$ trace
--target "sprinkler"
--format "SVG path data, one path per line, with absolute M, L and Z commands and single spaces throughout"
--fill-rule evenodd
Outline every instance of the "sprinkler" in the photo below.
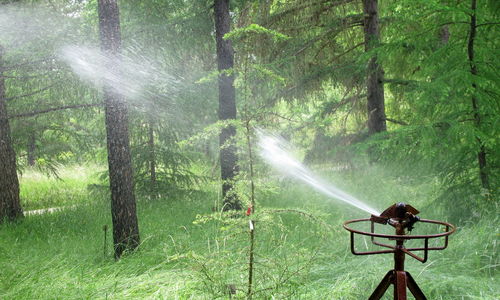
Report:
M 448 244 L 448 236 L 455 232 L 456 227 L 449 223 L 438 221 L 424 219 L 420 219 L 417 215 L 419 211 L 410 205 L 403 203 L 397 203 L 388 208 L 378 216 L 374 215 L 367 219 L 358 219 L 346 221 L 342 226 L 350 232 L 350 236 L 351 252 L 355 255 L 369 255 L 390 253 L 394 253 L 394 269 L 388 272 L 370 296 L 368 300 L 375 300 L 380 299 L 391 284 L 394 286 L 394 300 L 407 300 L 407 287 L 417 300 L 423 300 L 427 299 L 409 272 L 404 270 L 404 264 L 405 256 L 407 255 L 423 263 L 427 261 L 429 251 L 436 250 L 442 250 L 446 248 Z M 417 222 L 435 224 L 446 227 L 444 232 L 434 234 L 420 235 L 409 235 Z M 370 237 L 373 244 L 389 250 L 384 250 L 361 252 L 357 251 L 355 245 L 355 236 L 356 234 Z M 395 228 L 395 235 L 376 233 L 375 231 L 375 223 L 391 226 Z M 362 231 L 353 229 L 348 225 L 360 222 L 371 222 L 371 228 L 370 232 Z M 423 240 L 423 247 L 411 248 L 405 248 L 404 243 L 408 240 Z M 445 238 L 443 246 L 433 247 L 429 247 L 429 239 Z M 395 241 L 395 244 L 386 244 L 378 241 L 374 238 L 385 239 L 391 241 Z M 416 255 L 414 251 L 423 251 L 423 257 Z

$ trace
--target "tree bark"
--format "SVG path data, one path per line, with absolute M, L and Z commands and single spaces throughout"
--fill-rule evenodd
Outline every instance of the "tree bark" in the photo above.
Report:
M 129 142 L 128 123 L 128 110 L 124 99 L 113 90 L 111 86 L 105 83 L 104 88 L 105 116 L 110 186 L 111 192 L 111 203 L 113 230 L 114 248 L 115 258 L 119 259 L 125 250 L 134 250 L 139 244 L 139 231 L 136 210 L 136 204 Z M 112 61 L 116 61 L 121 45 L 120 26 L 118 6 L 116 0 L 98 0 L 98 8 L 101 48 L 105 54 L 111 57 Z M 117 63 L 107 67 L 118 69 Z
M 383 69 L 378 63 L 377 55 L 373 55 L 369 61 L 367 69 L 367 98 L 368 126 L 369 134 L 374 134 L 380 132 L 386 131 L 386 125 L 383 78 Z M 363 0 L 364 20 L 365 50 L 367 53 L 378 46 L 380 38 L 379 30 L 378 11 L 378 0 Z
M 23 216 L 23 212 L 20 204 L 19 185 L 16 166 L 16 155 L 13 148 L 10 133 L 10 126 L 7 114 L 5 82 L 3 75 L 3 49 L 0 45 L 0 224 L 6 219 L 12 221 L 13 221 Z
M 439 37 L 441 45 L 445 45 L 448 43 L 450 36 L 449 26 L 447 25 L 443 25 L 440 29 L 439 33 Z
M 158 194 L 157 186 L 156 171 L 156 155 L 155 151 L 154 128 L 154 123 L 155 123 L 152 117 L 149 119 L 148 130 L 148 137 L 149 159 L 150 178 L 151 184 L 151 197 L 152 199 L 156 199 Z
M 36 138 L 35 134 L 34 129 L 32 129 L 29 134 L 27 144 L 27 159 L 28 165 L 33 167 L 35 164 L 36 158 L 35 154 L 36 148 Z
M 472 82 L 473 94 L 471 98 L 474 118 L 476 127 L 479 129 L 481 128 L 481 116 L 479 110 L 478 99 L 476 95 L 477 85 L 474 78 L 478 75 L 478 71 L 477 66 L 474 61 L 475 55 L 474 49 L 474 45 L 476 34 L 476 0 L 471 0 L 471 10 L 472 12 L 470 22 L 470 31 L 468 43 L 468 58 L 470 66 L 470 72 L 472 75 Z M 485 189 L 490 189 L 489 181 L 489 177 L 487 171 L 487 167 L 486 150 L 483 142 L 480 137 L 476 137 L 479 145 L 479 150 L 477 156 L 479 168 L 479 175 L 482 187 Z
M 216 40 L 217 56 L 219 76 L 218 75 L 219 95 L 219 108 L 218 112 L 219 120 L 232 120 L 236 119 L 236 108 L 235 97 L 234 76 L 231 72 L 234 64 L 234 51 L 231 44 L 231 41 L 223 39 L 224 35 L 230 31 L 230 27 L 231 19 L 229 13 L 229 0 L 215 0 L 214 5 Z M 239 200 L 233 190 L 233 181 L 239 170 L 237 162 L 236 148 L 234 144 L 234 139 L 236 135 L 236 129 L 232 124 L 222 129 L 219 137 L 221 174 L 222 184 L 222 192 L 225 210 L 238 210 L 242 208 Z

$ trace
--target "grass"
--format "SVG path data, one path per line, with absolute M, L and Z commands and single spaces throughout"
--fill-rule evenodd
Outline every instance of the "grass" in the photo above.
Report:
M 92 166 L 72 166 L 74 167 L 64 168 L 59 171 L 58 178 L 52 177 L 48 178 L 47 175 L 31 170 L 24 172 L 20 178 L 20 196 L 24 210 L 33 210 L 54 207 L 67 206 L 83 204 L 91 199 L 86 196 L 93 187 L 99 183 L 97 170 L 102 170 L 102 167 Z
M 154 201 L 138 200 L 138 213 L 142 241 L 138 250 L 115 262 L 109 235 L 105 246 L 103 226 L 112 227 L 108 197 L 87 191 L 87 185 L 96 183 L 92 168 L 72 168 L 61 173 L 62 181 L 28 172 L 21 178 L 22 195 L 25 208 L 34 209 L 58 206 L 78 205 L 56 213 L 30 216 L 16 224 L 3 224 L 0 228 L 0 299 L 228 299 L 227 285 L 235 285 L 237 293 L 233 298 L 244 298 L 247 287 L 248 218 L 221 218 L 210 210 L 218 196 L 216 184 L 207 184 L 201 193 Z M 260 205 L 257 212 L 256 241 L 255 299 L 366 299 L 387 271 L 392 268 L 392 257 L 385 255 L 367 257 L 350 255 L 349 236 L 341 227 L 342 222 L 350 218 L 367 217 L 364 213 L 329 200 L 305 187 L 287 180 L 281 183 L 261 182 L 258 194 Z M 500 295 L 500 281 L 498 275 L 498 217 L 493 213 L 476 222 L 462 222 L 446 250 L 432 252 L 426 265 L 407 257 L 406 266 L 429 299 L 498 299 Z M 432 180 L 424 180 L 418 184 L 389 176 L 379 169 L 372 169 L 327 176 L 339 186 L 362 199 L 368 199 L 379 210 L 402 200 L 420 208 L 424 217 L 445 220 L 447 215 L 428 208 L 437 188 Z M 312 212 L 314 218 L 294 212 L 273 212 L 273 208 Z M 391 287 L 383 299 L 391 299 Z

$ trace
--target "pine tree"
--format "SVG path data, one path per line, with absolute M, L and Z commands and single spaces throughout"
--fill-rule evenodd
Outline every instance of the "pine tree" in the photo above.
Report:
M 219 72 L 218 82 L 219 90 L 219 109 L 218 114 L 221 121 L 236 119 L 236 108 L 235 97 L 234 76 L 232 72 L 234 61 L 234 52 L 230 40 L 225 40 L 224 35 L 230 31 L 231 19 L 229 13 L 229 0 L 215 0 L 214 7 L 216 38 L 218 68 Z M 219 137 L 220 151 L 220 159 L 222 186 L 222 192 L 225 210 L 237 210 L 241 209 L 241 204 L 233 191 L 233 185 L 232 181 L 238 172 L 237 157 L 233 139 L 236 135 L 236 127 L 229 125 L 222 129 Z
M 386 131 L 385 101 L 384 96 L 383 69 L 378 61 L 376 53 L 369 60 L 367 71 L 367 95 L 368 129 L 370 134 Z M 380 39 L 378 9 L 378 0 L 363 0 L 364 22 L 365 46 L 365 50 L 369 52 L 377 47 Z
M 120 258 L 125 250 L 134 250 L 139 244 L 139 231 L 136 210 L 133 176 L 129 143 L 128 128 L 128 110 L 123 98 L 119 95 L 109 86 L 104 86 L 104 92 L 105 108 L 109 173 L 110 181 L 114 247 L 115 251 L 115 258 Z M 116 0 L 99 0 L 98 5 L 100 34 L 102 49 L 107 55 L 116 58 L 120 50 L 121 43 L 119 13 Z M 118 68 L 114 65 L 109 68 Z
M 16 157 L 12 144 L 9 121 L 7 113 L 5 82 L 3 71 L 3 60 L 4 50 L 0 45 L 0 224 L 6 219 L 13 221 L 23 216 L 23 213 L 20 202 L 19 187 L 19 183 L 17 174 Z

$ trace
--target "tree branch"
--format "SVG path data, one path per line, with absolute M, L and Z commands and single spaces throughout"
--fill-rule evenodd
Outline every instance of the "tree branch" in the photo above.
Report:
M 381 81 L 384 83 L 388 83 L 392 84 L 403 85 L 407 86 L 410 85 L 417 83 L 417 81 L 413 80 L 395 79 L 389 79 L 385 78 Z
M 20 98 L 29 97 L 47 90 L 58 84 L 60 82 L 57 82 L 41 89 L 25 94 L 11 97 L 5 98 L 6 101 L 8 101 Z
M 23 75 L 19 76 L 13 75 L 14 76 L 8 75 L 0 75 L 0 78 L 18 79 L 29 79 L 42 77 L 51 74 L 53 74 L 52 70 L 51 72 L 41 73 L 43 74 L 29 75 Z
M 8 116 L 8 119 L 20 118 L 25 117 L 29 117 L 37 115 L 51 112 L 56 111 L 70 109 L 84 108 L 93 107 L 98 107 L 103 105 L 103 103 L 91 103 L 89 104 L 81 104 L 64 106 L 51 108 L 35 111 L 24 113 L 13 115 Z
M 278 21 L 282 20 L 284 18 L 288 15 L 292 14 L 292 15 L 303 10 L 307 9 L 311 9 L 317 6 L 320 6 L 318 10 L 311 12 L 313 13 L 320 14 L 333 8 L 340 5 L 347 4 L 355 0 L 339 0 L 335 1 L 327 0 L 321 0 L 313 3 L 309 1 L 296 6 L 289 9 L 278 12 L 270 17 L 269 20 L 263 25 L 271 25 Z M 328 6 L 322 7 L 321 6 L 328 3 L 329 1 L 330 3 Z
M 482 26 L 498 25 L 500 25 L 500 22 L 487 22 L 489 23 L 485 23 L 476 25 L 476 28 Z
M 334 61 L 347 54 L 351 52 L 357 48 L 361 46 L 365 45 L 365 42 L 361 42 L 348 49 L 342 53 L 337 55 L 327 63 L 330 64 L 334 62 Z
M 49 57 L 43 58 L 39 60 L 31 61 L 29 61 L 13 65 L 8 65 L 1 68 L 1 71 L 5 71 L 12 70 L 17 68 L 22 67 L 26 65 L 33 65 L 41 62 L 45 62 L 51 60 L 52 60 L 56 57 L 50 56 Z
M 386 116 L 385 120 L 393 123 L 405 126 L 409 125 L 409 124 L 403 121 L 397 120 L 391 118 L 387 118 Z
M 264 25 L 270 25 L 274 23 L 274 22 L 282 19 L 286 16 L 290 14 L 293 14 L 304 9 L 309 8 L 323 4 L 329 1 L 327 0 L 322 0 L 314 3 L 308 2 L 292 7 L 287 10 L 280 11 L 273 15 L 269 18 Z
M 321 113 L 320 116 L 324 119 L 327 115 L 332 114 L 339 108 L 344 105 L 348 103 L 356 100 L 360 98 L 366 97 L 366 94 L 359 94 L 361 95 L 356 95 L 349 97 L 344 97 L 340 102 L 334 103 L 328 103 L 326 104 L 324 109 Z
M 330 29 L 318 36 L 310 40 L 300 49 L 293 54 L 293 56 L 297 56 L 298 55 L 314 44 L 316 42 L 320 40 L 332 32 L 336 30 L 338 30 L 338 28 L 330 28 Z

